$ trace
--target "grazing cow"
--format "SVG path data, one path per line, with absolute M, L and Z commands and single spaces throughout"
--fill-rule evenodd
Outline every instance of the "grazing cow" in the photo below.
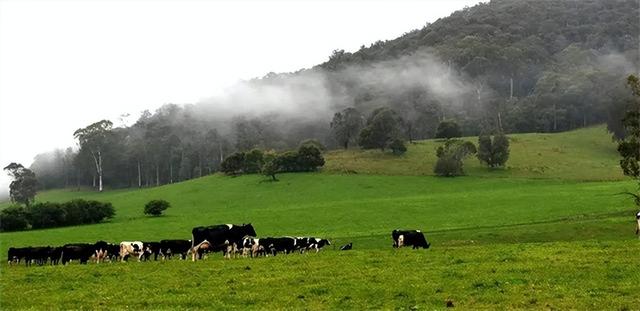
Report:
M 263 238 L 258 239 L 258 245 L 263 246 L 266 252 L 272 254 L 274 257 L 278 252 L 282 252 L 287 254 L 297 249 L 296 246 L 297 242 L 297 238 L 289 237 L 277 237 L 275 238 L 269 237 Z
M 28 247 L 23 249 L 23 254 L 25 261 L 25 265 L 30 266 L 34 262 L 39 265 L 42 265 L 46 263 L 49 257 L 50 251 L 51 253 L 52 248 L 47 246 L 48 247 Z
M 324 246 L 331 245 L 330 241 L 326 239 L 312 238 L 309 239 L 307 250 L 315 249 L 317 254 Z
M 425 238 L 423 233 L 419 231 L 414 232 L 410 232 L 403 234 L 399 235 L 397 242 L 397 247 L 399 248 L 405 246 L 412 246 L 413 250 L 421 247 L 427 249 L 431 246 L 430 245 Z
M 151 255 L 153 254 L 154 256 L 154 260 L 157 261 L 157 259 L 161 252 L 161 246 L 160 242 L 143 242 L 143 254 L 141 258 L 146 261 L 150 260 Z
M 637 225 L 636 231 L 636 235 L 639 235 L 639 239 L 640 237 L 640 213 L 639 211 L 636 215 Z
M 108 258 L 110 260 L 118 259 L 117 258 L 119 251 L 119 246 L 103 241 L 97 241 L 94 245 L 94 254 L 97 263 L 101 262 Z
M 399 247 L 398 244 L 398 240 L 400 236 L 401 235 L 405 235 L 409 233 L 413 233 L 422 232 L 419 230 L 401 230 L 397 229 L 392 231 L 393 247 L 395 248 Z
M 351 242 L 347 244 L 342 246 L 341 248 L 340 246 L 340 249 L 341 251 L 352 250 L 352 244 Z
M 124 241 L 120 243 L 120 248 L 119 253 L 122 261 L 126 261 L 129 256 L 135 256 L 140 260 L 144 253 L 144 244 L 140 241 Z
M 215 252 L 227 250 L 226 249 L 228 245 L 234 243 L 239 244 L 245 236 L 255 236 L 256 232 L 251 224 L 236 225 L 230 224 L 223 225 L 214 225 L 206 227 L 197 227 L 192 229 L 192 249 L 197 245 L 206 240 L 211 246 L 211 251 Z M 196 254 L 192 253 L 192 260 L 196 261 Z
M 177 254 L 181 256 L 179 257 L 184 260 L 192 248 L 192 244 L 191 240 L 160 240 L 160 251 L 162 254 L 164 259 L 171 259 L 172 256 Z
M 77 243 L 73 244 L 67 244 L 62 247 L 61 258 L 62 264 L 65 265 L 72 260 L 78 260 L 82 264 L 86 264 L 89 260 L 94 254 L 94 244 L 82 243 Z
M 53 248 L 52 248 L 49 254 L 49 257 L 51 265 L 57 265 L 61 259 L 63 250 L 63 247 L 55 247 Z
M 195 246 L 190 250 L 198 259 L 202 259 L 204 254 L 210 252 L 213 248 L 211 243 L 210 243 L 206 240 L 202 241 L 202 242 Z

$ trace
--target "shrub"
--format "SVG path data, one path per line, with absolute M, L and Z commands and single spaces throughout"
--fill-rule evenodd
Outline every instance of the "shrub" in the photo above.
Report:
M 439 176 L 451 177 L 455 176 L 464 175 L 463 164 L 463 160 L 468 156 L 477 152 L 475 145 L 473 143 L 460 140 L 454 140 L 448 139 L 443 146 L 437 147 L 436 154 L 438 159 L 434 167 L 434 173 Z
M 242 169 L 244 173 L 256 173 L 260 172 L 263 162 L 264 154 L 262 150 L 257 149 L 253 149 L 245 154 Z
M 144 208 L 144 214 L 149 215 L 155 216 L 159 216 L 161 215 L 163 211 L 170 207 L 170 203 L 164 200 L 152 200 L 147 203 Z
M 244 167 L 245 153 L 241 152 L 237 152 L 232 154 L 226 158 L 224 160 L 221 164 L 221 171 L 228 175 L 236 175 L 241 173 Z
M 315 171 L 319 167 L 324 166 L 325 162 L 320 150 L 317 146 L 310 144 L 306 144 L 300 146 L 297 153 L 298 154 L 298 158 L 297 162 L 301 171 Z
M 397 155 L 401 155 L 407 151 L 407 149 L 404 143 L 401 139 L 392 139 L 392 140 L 388 142 L 387 147 L 388 148 L 392 150 L 393 154 Z
M 460 128 L 458 124 L 454 121 L 450 120 L 451 121 L 444 121 L 440 122 L 437 128 L 435 137 L 438 138 L 443 138 L 448 139 L 452 138 L 461 137 L 462 136 Z
M 492 168 L 499 167 L 504 165 L 508 159 L 509 155 L 509 142 L 507 137 L 503 133 L 499 133 L 493 137 L 493 141 L 489 135 L 480 135 L 478 140 L 479 144 L 478 152 L 477 156 L 479 160 L 487 165 Z
M 37 203 L 33 204 L 27 208 L 27 217 L 30 224 L 33 229 L 48 228 L 66 225 L 66 211 L 62 207 L 60 203 L 50 202 L 45 202 L 43 203 Z
M 17 205 L 15 206 L 11 206 L 5 209 L 0 212 L 0 231 L 17 231 L 27 229 L 28 225 L 27 215 L 25 209 L 21 206 Z

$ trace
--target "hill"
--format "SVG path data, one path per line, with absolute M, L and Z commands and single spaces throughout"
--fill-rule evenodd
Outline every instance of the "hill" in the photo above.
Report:
M 620 180 L 624 178 L 619 166 L 619 157 L 616 144 L 607 133 L 603 125 L 568 132 L 553 134 L 538 133 L 509 135 L 510 145 L 510 156 L 505 169 L 489 170 L 474 157 L 468 158 L 465 162 L 465 170 L 469 176 L 495 177 L 544 178 L 572 180 Z M 377 150 L 339 150 L 329 151 L 326 155 L 326 163 L 323 171 L 330 173 L 345 173 L 403 175 L 433 175 L 433 168 L 437 159 L 435 152 L 438 146 L 442 144 L 442 140 L 433 139 L 414 142 L 408 145 L 408 150 L 402 157 Z M 477 145 L 477 137 L 466 137 L 465 139 Z

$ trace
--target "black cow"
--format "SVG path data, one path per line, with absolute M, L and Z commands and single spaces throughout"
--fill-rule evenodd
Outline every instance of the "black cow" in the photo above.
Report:
M 341 248 L 340 246 L 340 249 L 341 251 L 352 250 L 352 244 L 351 242 L 347 244 L 342 246 Z
M 230 224 L 225 224 L 223 225 L 215 225 L 204 227 L 197 227 L 192 229 L 192 242 L 191 247 L 194 247 L 205 241 L 210 243 L 212 252 L 225 251 L 230 244 L 234 244 L 239 245 L 245 236 L 256 236 L 256 232 L 251 224 L 236 225 Z M 196 260 L 195 251 L 192 255 L 192 260 Z
M 57 265 L 61 259 L 62 255 L 63 247 L 55 247 L 53 248 L 52 248 L 49 254 L 50 263 L 53 265 Z
M 189 240 L 160 240 L 160 251 L 165 259 L 171 259 L 172 256 L 177 254 L 181 256 L 179 257 L 184 260 L 189 252 L 192 246 L 192 242 Z
M 8 262 L 9 264 L 16 263 L 20 263 L 20 261 L 26 257 L 26 255 L 30 248 L 29 247 L 19 248 L 10 247 L 8 251 Z
M 73 244 L 67 244 L 62 247 L 62 251 L 61 260 L 63 265 L 65 265 L 72 260 L 78 260 L 82 264 L 86 264 L 89 260 L 95 253 L 95 245 L 86 243 L 75 243 Z
M 431 246 L 430 245 L 425 238 L 423 233 L 418 230 L 413 232 L 409 232 L 402 234 L 398 235 L 397 246 L 399 248 L 405 246 L 412 246 L 413 250 L 421 247 L 427 249 Z
M 282 252 L 287 254 L 297 249 L 296 246 L 298 239 L 291 237 L 277 237 L 275 238 L 269 237 L 263 238 L 258 239 L 258 244 L 264 247 L 265 252 L 272 254 L 274 257 L 278 252 Z
M 143 254 L 141 258 L 143 260 L 149 260 L 152 254 L 154 255 L 154 259 L 156 262 L 158 257 L 161 253 L 161 243 L 159 242 L 143 242 Z
M 112 244 L 104 241 L 97 241 L 93 246 L 93 256 L 94 254 L 97 262 L 103 261 L 106 259 L 113 261 L 118 259 L 119 251 L 119 245 Z

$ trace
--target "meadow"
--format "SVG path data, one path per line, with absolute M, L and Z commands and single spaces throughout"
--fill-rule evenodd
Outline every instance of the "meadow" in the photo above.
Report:
M 253 223 L 259 236 L 306 235 L 330 238 L 333 244 L 317 254 L 297 254 L 255 259 L 224 259 L 218 253 L 203 261 L 138 262 L 34 267 L 0 265 L 0 308 L 5 309 L 93 309 L 102 307 L 160 309 L 445 309 L 448 302 L 461 309 L 590 309 L 635 310 L 640 308 L 640 273 L 636 272 L 640 243 L 635 234 L 635 207 L 621 192 L 635 189 L 635 184 L 620 177 L 614 146 L 601 127 L 560 134 L 512 135 L 512 162 L 507 170 L 488 171 L 471 158 L 466 163 L 469 177 L 435 178 L 413 163 L 431 161 L 427 146 L 436 146 L 437 140 L 413 144 L 406 155 L 396 159 L 378 152 L 334 151 L 327 155 L 327 168 L 321 173 L 281 174 L 278 182 L 268 182 L 264 176 L 252 175 L 233 177 L 216 175 L 156 188 L 99 192 L 56 189 L 38 194 L 39 201 L 63 201 L 78 197 L 113 202 L 117 217 L 100 224 L 0 234 L 0 258 L 5 258 L 8 246 L 57 245 L 72 242 L 82 242 L 189 238 L 193 226 L 226 223 Z M 422 228 L 432 246 L 429 250 L 392 249 L 390 231 L 396 228 Z M 142 214 L 144 203 L 152 199 L 165 199 L 173 204 L 162 217 L 149 217 Z M 338 246 L 353 241 L 354 251 L 338 252 Z M 523 153 L 526 147 L 544 155 L 539 160 L 535 152 Z M 546 166 L 541 172 L 525 168 Z M 547 158 L 546 153 L 559 153 Z

